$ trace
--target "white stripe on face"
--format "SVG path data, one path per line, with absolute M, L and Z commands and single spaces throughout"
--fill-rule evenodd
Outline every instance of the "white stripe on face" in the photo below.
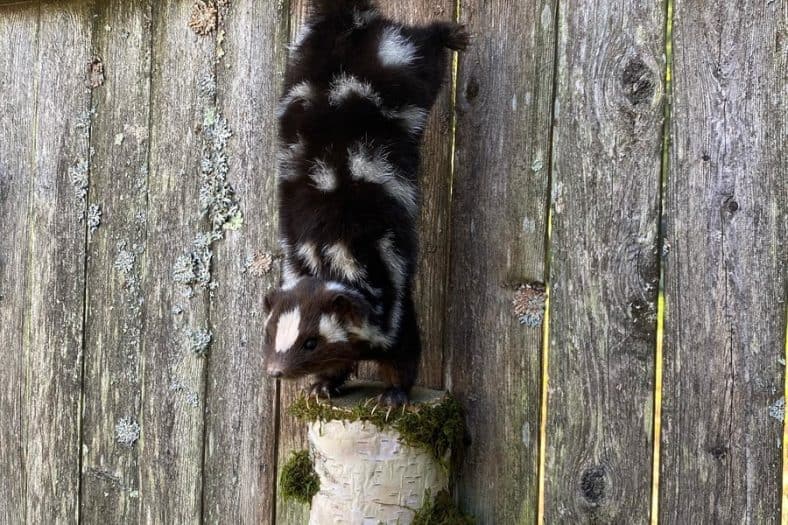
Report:
M 291 349 L 299 337 L 299 328 L 301 316 L 299 308 L 297 307 L 279 316 L 275 341 L 275 351 L 279 353 L 284 353 Z
M 378 51 L 378 58 L 383 66 L 402 66 L 411 64 L 416 58 L 417 49 L 414 43 L 404 36 L 398 27 L 387 27 L 382 34 Z
M 336 315 L 330 315 L 324 314 L 320 316 L 319 327 L 319 334 L 330 343 L 347 342 L 347 334 L 345 330 L 339 322 Z

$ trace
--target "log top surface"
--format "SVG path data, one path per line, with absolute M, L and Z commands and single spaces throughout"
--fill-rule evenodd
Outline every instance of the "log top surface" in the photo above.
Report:
M 382 382 L 370 381 L 352 381 L 342 387 L 342 396 L 331 398 L 331 405 L 341 408 L 351 408 L 359 405 L 365 403 L 368 399 L 377 397 L 383 392 L 384 386 Z M 433 404 L 442 401 L 446 396 L 448 392 L 441 390 L 437 390 L 421 387 L 415 387 L 411 390 L 410 397 L 410 403 L 414 405 Z

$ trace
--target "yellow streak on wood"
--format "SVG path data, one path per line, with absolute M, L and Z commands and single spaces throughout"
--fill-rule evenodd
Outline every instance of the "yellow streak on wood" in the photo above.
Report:
M 550 291 L 549 280 L 546 284 L 545 295 L 545 307 L 542 331 L 542 372 L 541 385 L 539 443 L 538 474 L 538 490 L 537 525 L 543 525 L 544 521 L 546 448 L 548 393 L 549 333 Z M 548 212 L 548 240 L 551 232 L 551 214 Z M 550 275 L 547 270 L 545 275 Z
M 657 327 L 656 342 L 655 365 L 655 384 L 654 403 L 653 426 L 653 444 L 652 477 L 651 511 L 650 522 L 653 525 L 658 525 L 659 495 L 660 452 L 661 417 L 662 401 L 662 359 L 665 306 L 664 295 L 661 291 L 658 297 L 657 312 Z

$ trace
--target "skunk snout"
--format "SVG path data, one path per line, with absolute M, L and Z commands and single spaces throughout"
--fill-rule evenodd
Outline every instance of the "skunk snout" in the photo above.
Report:
M 277 368 L 268 368 L 267 371 L 269 377 L 276 378 L 280 378 L 284 375 L 283 374 L 282 370 Z

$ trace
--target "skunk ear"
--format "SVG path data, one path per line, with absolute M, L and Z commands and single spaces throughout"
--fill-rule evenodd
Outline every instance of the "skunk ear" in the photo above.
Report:
M 368 317 L 371 310 L 371 305 L 359 294 L 348 292 L 337 291 L 332 295 L 331 302 L 331 311 L 335 312 L 342 318 L 351 320 L 355 324 L 360 324 Z
M 280 289 L 274 289 L 265 295 L 263 304 L 265 313 L 270 313 L 273 307 L 276 305 L 280 298 Z

